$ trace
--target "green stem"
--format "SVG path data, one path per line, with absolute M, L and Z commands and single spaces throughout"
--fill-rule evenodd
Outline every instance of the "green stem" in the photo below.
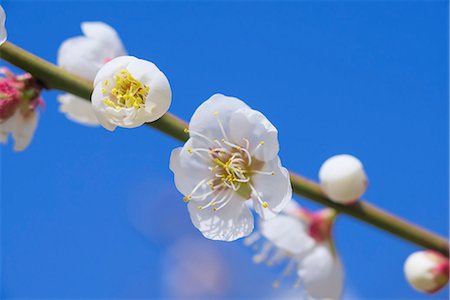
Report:
M 352 205 L 341 205 L 333 202 L 326 197 L 322 192 L 318 184 L 292 172 L 290 172 L 292 186 L 295 193 L 306 198 L 332 208 L 341 213 L 343 213 L 365 222 L 425 248 L 435 250 L 447 256 L 449 253 L 449 248 L 448 241 L 444 238 L 399 218 L 372 205 L 362 200 Z M 49 89 L 56 89 L 74 94 L 89 101 L 92 90 L 92 83 L 77 76 L 69 73 L 58 67 L 10 43 L 6 42 L 0 48 L 0 57 L 14 65 L 30 73 L 37 78 Z M 183 130 L 189 126 L 186 122 L 167 112 L 160 120 L 146 125 L 148 125 L 169 135 L 183 142 L 187 140 L 188 136 Z

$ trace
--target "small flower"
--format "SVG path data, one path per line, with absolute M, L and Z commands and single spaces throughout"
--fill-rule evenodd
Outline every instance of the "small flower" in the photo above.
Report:
M 303 286 L 306 292 L 312 299 L 340 299 L 343 288 L 343 271 L 341 263 L 334 246 L 331 235 L 332 226 L 336 215 L 332 209 L 324 209 L 318 212 L 312 213 L 300 207 L 291 201 L 282 214 L 273 219 L 260 222 L 259 230 L 254 233 L 245 240 L 245 244 L 259 251 L 253 258 L 255 263 L 265 262 L 269 267 L 287 261 L 287 265 L 281 275 L 273 284 L 274 289 L 281 285 L 281 279 L 290 275 L 296 271 L 298 277 L 293 287 Z
M 279 148 L 276 128 L 269 122 L 263 114 L 252 109 L 239 99 L 216 94 L 199 106 L 191 119 L 188 132 L 190 137 L 184 146 L 173 150 L 170 160 L 170 168 L 174 173 L 176 187 L 185 197 L 192 222 L 207 239 L 231 241 L 249 235 L 253 229 L 253 216 L 246 204 L 247 200 L 252 200 L 256 212 L 264 219 L 274 218 L 291 199 L 292 190 L 288 171 L 281 164 L 278 155 Z
M 338 203 L 345 204 L 351 204 L 358 200 L 365 191 L 367 187 L 367 178 L 361 162 L 357 158 L 350 155 L 336 155 L 326 160 L 322 165 L 319 172 L 320 184 L 323 191 L 330 199 Z
M 419 251 L 410 255 L 405 262 L 404 267 L 404 272 L 407 279 L 413 288 L 419 291 L 431 294 L 436 292 L 443 288 L 449 282 L 449 262 L 448 258 L 437 252 L 429 250 L 424 251 Z
M 116 31 L 110 26 L 102 22 L 83 22 L 81 28 L 84 36 L 73 37 L 68 39 L 62 43 L 58 51 L 58 65 L 71 72 L 88 80 L 93 81 L 97 73 L 103 65 L 116 57 L 126 55 L 124 47 Z M 91 104 L 79 97 L 71 94 L 64 94 L 58 97 L 60 104 L 60 112 L 64 113 L 68 119 L 81 124 L 89 126 L 95 126 L 100 125 L 93 111 Z
M 39 106 L 43 106 L 43 101 L 40 96 L 41 88 L 30 74 L 25 74 L 21 76 L 15 76 L 5 68 L 1 68 L 0 74 L 4 76 L 0 78 L 0 143 L 6 144 L 10 133 L 15 140 L 14 151 L 23 151 L 30 143 L 37 125 L 38 119 L 38 113 L 35 109 Z
M 5 28 L 6 16 L 6 14 L 2 6 L 0 4 L 0 45 L 4 43 L 6 41 L 7 37 L 7 32 Z
M 167 111 L 171 102 L 171 89 L 168 81 L 166 77 L 153 63 L 130 56 L 123 56 L 114 59 L 103 66 L 97 74 L 94 83 L 94 90 L 92 96 L 92 106 L 99 122 L 107 129 L 112 131 L 118 126 L 129 128 L 137 127 L 147 122 L 152 122 L 163 116 Z

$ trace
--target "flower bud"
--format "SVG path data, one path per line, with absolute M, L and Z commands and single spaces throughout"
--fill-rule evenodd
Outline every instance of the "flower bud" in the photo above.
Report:
M 365 192 L 367 185 L 367 178 L 361 162 L 357 158 L 350 155 L 344 155 L 336 155 L 326 160 L 322 165 L 319 172 L 320 183 L 323 191 L 330 199 L 338 203 L 345 204 L 349 204 L 358 200 L 361 195 Z
M 155 121 L 164 115 L 167 111 L 171 102 L 171 91 L 169 83 L 166 77 L 153 63 L 130 56 L 120 56 L 108 62 L 100 69 L 95 78 L 94 83 L 94 90 L 92 96 L 92 107 L 97 118 L 104 128 L 112 131 L 118 126 L 129 128 L 137 127 L 147 122 L 151 122 Z
M 436 292 L 442 288 L 448 283 L 449 277 L 449 259 L 434 251 L 429 250 L 427 251 L 422 251 L 416 252 L 410 255 L 405 262 L 404 267 L 404 272 L 408 281 L 413 288 L 419 291 L 427 293 L 432 293 Z

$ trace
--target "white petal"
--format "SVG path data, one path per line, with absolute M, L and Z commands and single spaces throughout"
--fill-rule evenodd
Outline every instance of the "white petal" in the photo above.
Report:
M 14 129 L 15 128 L 18 117 L 18 113 L 16 112 L 15 114 L 0 124 L 0 141 L 2 144 L 6 144 L 8 141 L 8 137 L 9 135 Z
M 298 274 L 303 281 L 307 293 L 314 299 L 340 299 L 343 288 L 343 278 L 344 276 L 342 266 L 340 260 L 337 256 L 334 256 L 330 248 L 325 244 L 319 244 L 299 262 Z
M 149 91 L 145 105 L 148 113 L 146 120 L 146 122 L 152 122 L 163 116 L 169 109 L 171 102 L 172 95 L 169 82 L 166 76 L 160 71 L 156 65 L 151 62 L 139 59 L 128 64 L 127 70 L 131 73 L 132 76 L 143 84 L 149 86 Z
M 107 118 L 105 106 L 103 101 L 102 88 L 101 84 L 100 84 L 95 87 L 93 92 L 91 96 L 91 103 L 95 116 L 101 125 L 106 129 L 110 131 L 114 131 L 116 127 L 116 125 L 112 124 Z
M 93 80 L 99 70 L 105 63 L 114 58 L 119 56 L 126 55 L 122 44 L 115 30 L 105 23 L 97 22 L 87 22 L 82 24 L 82 29 L 86 36 L 82 36 L 71 38 L 62 43 L 58 51 L 58 65 L 80 76 L 89 80 Z
M 212 178 L 212 174 L 207 165 L 196 155 L 188 153 L 187 148 L 192 147 L 193 138 L 190 138 L 183 148 L 177 148 L 173 150 L 170 159 L 170 169 L 174 174 L 174 178 L 175 184 L 179 192 L 185 196 L 189 195 L 198 183 L 205 179 Z M 199 192 L 200 193 L 206 192 L 206 190 L 210 190 L 210 186 L 205 183 L 205 184 Z
M 306 224 L 297 218 L 283 215 L 279 215 L 271 220 L 261 221 L 260 224 L 260 230 L 264 237 L 274 244 L 280 249 L 289 253 L 292 255 L 302 255 L 312 248 L 315 244 L 314 240 L 307 234 L 307 224 Z
M 357 158 L 350 155 L 336 155 L 326 160 L 322 165 L 319 172 L 319 175 L 321 187 L 324 192 L 329 198 L 338 203 L 347 204 L 351 203 L 358 199 L 365 192 L 367 185 L 367 178 L 361 162 Z
M 262 161 L 268 161 L 273 159 L 277 156 L 279 149 L 278 138 L 278 134 L 277 130 L 261 112 L 247 108 L 241 108 L 232 114 L 229 125 L 230 138 L 237 143 L 240 143 L 244 138 L 248 140 L 250 145 L 249 150 L 250 154 L 255 158 Z
M 6 41 L 7 37 L 7 32 L 5 28 L 6 19 L 6 15 L 4 10 L 0 4 L 0 45 L 2 44 Z
M 218 118 L 220 119 L 225 131 L 228 131 L 228 126 L 231 115 L 239 109 L 244 107 L 249 108 L 246 104 L 237 98 L 225 96 L 221 94 L 215 94 L 199 106 L 192 116 L 189 126 L 189 130 L 201 133 L 206 135 L 212 139 L 220 139 L 224 138 L 219 125 Z M 219 112 L 217 116 L 215 116 L 215 112 Z
M 12 132 L 12 135 L 15 141 L 14 148 L 15 151 L 23 151 L 28 147 L 31 142 L 34 135 L 35 130 L 37 126 L 38 118 L 38 112 L 33 111 L 25 118 L 19 111 L 18 114 L 15 126 Z
M 98 40 L 102 42 L 106 46 L 111 49 L 113 56 L 109 59 L 120 56 L 126 55 L 122 42 L 116 30 L 107 24 L 102 22 L 82 22 L 81 27 L 82 31 L 86 37 Z
M 188 207 L 191 219 L 195 227 L 200 230 L 205 237 L 209 239 L 215 240 L 232 241 L 248 235 L 252 232 L 254 227 L 252 214 L 242 198 L 235 193 L 232 200 L 224 207 L 214 212 L 211 207 L 203 209 L 199 209 L 198 206 L 210 202 L 207 200 L 202 203 L 191 201 L 188 203 Z
M 106 80 L 112 80 L 114 75 L 120 71 L 125 70 L 130 63 L 136 60 L 137 60 L 137 58 L 130 56 L 121 56 L 113 59 L 100 68 L 94 80 L 94 86 L 98 86 L 96 85 L 101 84 Z
M 89 80 L 93 80 L 98 71 L 104 63 L 104 59 L 110 56 L 109 49 L 102 44 L 101 42 L 83 37 L 74 37 L 76 38 L 71 38 L 62 43 L 58 51 L 58 65 L 70 72 Z
M 286 205 L 291 201 L 292 195 L 292 189 L 288 170 L 282 166 L 278 156 L 272 160 L 264 164 L 263 168 L 259 171 L 268 172 L 274 172 L 274 175 L 264 175 L 255 173 L 252 177 L 252 183 L 256 191 L 259 193 L 262 200 L 268 203 L 268 208 L 263 208 L 260 202 L 255 200 L 256 196 L 252 196 L 254 200 L 253 202 L 256 212 L 264 219 L 269 219 L 274 217 L 283 210 Z
M 92 126 L 98 126 L 99 122 L 96 117 L 93 110 L 90 102 L 71 94 L 64 94 L 57 97 L 60 104 L 59 108 L 60 112 L 64 113 L 69 120 L 79 123 L 83 125 Z

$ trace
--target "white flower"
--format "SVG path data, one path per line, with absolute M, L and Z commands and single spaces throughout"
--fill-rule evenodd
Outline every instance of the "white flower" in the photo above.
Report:
M 109 62 L 102 67 L 97 74 L 94 81 L 94 90 L 92 96 L 92 105 L 95 114 L 102 126 L 109 130 L 113 130 L 118 126 L 129 128 L 137 127 L 147 122 L 151 122 L 156 120 L 163 116 L 167 111 L 171 102 L 171 89 L 167 78 L 153 63 L 130 56 L 122 56 L 114 59 Z
M 350 204 L 358 200 L 360 196 L 364 193 L 367 187 L 367 178 L 361 162 L 357 158 L 350 155 L 336 155 L 326 160 L 322 165 L 319 172 L 320 184 L 323 191 L 330 199 L 338 203 L 345 204 Z
M 312 299 L 339 299 L 342 293 L 344 276 L 341 262 L 336 252 L 331 236 L 332 225 L 335 215 L 334 211 L 327 208 L 316 213 L 311 213 L 301 208 L 292 201 L 283 212 L 274 219 L 261 221 L 259 230 L 246 239 L 245 243 L 252 246 L 260 251 L 253 258 L 255 263 L 265 262 L 269 267 L 287 260 L 287 265 L 280 278 L 274 281 L 273 286 L 279 288 L 282 278 L 290 275 L 296 271 L 298 278 L 294 285 L 296 287 L 303 285 L 306 292 Z
M 7 33 L 5 27 L 6 18 L 6 14 L 2 6 L 0 4 L 0 45 L 2 44 L 6 41 L 7 37 Z
M 449 277 L 449 262 L 448 258 L 434 251 L 428 250 L 426 251 L 419 251 L 410 255 L 405 262 L 404 267 L 404 272 L 407 279 L 411 286 L 417 290 L 422 292 L 431 293 L 429 294 L 436 292 L 442 288 L 448 283 Z
M 102 22 L 83 22 L 81 28 L 84 36 L 73 37 L 68 39 L 62 43 L 58 51 L 58 65 L 71 72 L 88 80 L 93 81 L 97 73 L 104 64 L 117 57 L 126 55 L 123 45 L 116 31 L 110 26 Z M 81 124 L 91 126 L 100 125 L 94 114 L 91 104 L 81 98 L 71 94 L 65 94 L 58 97 L 60 104 L 60 111 L 66 115 L 68 119 Z
M 272 218 L 284 208 L 291 198 L 292 192 L 288 171 L 281 164 L 278 155 L 279 148 L 276 128 L 269 122 L 263 114 L 252 109 L 239 99 L 216 94 L 199 106 L 192 117 L 189 126 L 189 139 L 184 146 L 173 150 L 170 160 L 170 168 L 174 173 L 176 187 L 184 196 L 185 201 L 189 201 L 188 208 L 193 224 L 209 239 L 231 241 L 249 235 L 253 229 L 253 216 L 246 204 L 247 200 L 252 200 L 256 212 L 264 219 Z

